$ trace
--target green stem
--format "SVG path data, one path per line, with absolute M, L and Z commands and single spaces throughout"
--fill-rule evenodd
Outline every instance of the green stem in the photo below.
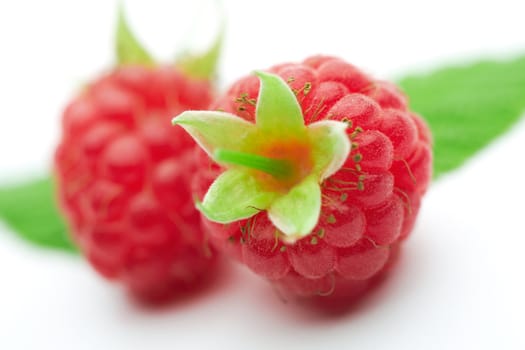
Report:
M 288 176 L 292 173 L 293 167 L 288 161 L 261 156 L 253 154 L 221 149 L 217 149 L 214 153 L 214 159 L 218 162 L 242 166 L 258 170 L 279 178 Z

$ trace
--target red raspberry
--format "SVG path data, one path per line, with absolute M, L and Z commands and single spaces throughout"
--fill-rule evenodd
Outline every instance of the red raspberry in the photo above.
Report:
M 347 132 L 352 144 L 351 152 L 340 169 L 321 183 L 322 197 L 321 212 L 317 224 L 310 234 L 294 242 L 284 240 L 264 210 L 246 219 L 226 224 L 214 223 L 203 216 L 203 224 L 209 233 L 211 241 L 217 248 L 245 264 L 256 273 L 268 279 L 285 294 L 307 297 L 321 295 L 347 299 L 361 292 L 384 272 L 393 261 L 398 245 L 410 233 L 431 177 L 431 149 L 429 131 L 421 118 L 408 110 L 406 97 L 392 84 L 374 80 L 350 64 L 334 57 L 314 56 L 299 64 L 292 63 L 272 67 L 269 71 L 281 77 L 293 91 L 300 105 L 306 126 L 322 119 L 348 122 Z M 256 109 L 261 81 L 255 76 L 248 76 L 238 81 L 210 108 L 234 114 L 252 123 L 256 121 Z M 201 151 L 200 168 L 205 170 L 198 172 L 194 182 L 194 190 L 200 199 L 223 168 L 211 164 Z
M 209 81 L 190 78 L 174 67 L 149 67 L 126 65 L 117 68 L 89 85 L 69 105 L 64 112 L 62 124 L 63 134 L 56 153 L 55 166 L 58 179 L 59 196 L 76 241 L 93 266 L 106 277 L 123 281 L 135 295 L 148 299 L 161 299 L 192 285 L 200 278 L 212 262 L 188 187 L 194 165 L 190 152 L 193 146 L 191 138 L 181 130 L 169 127 L 170 117 L 187 109 L 207 108 L 212 96 Z

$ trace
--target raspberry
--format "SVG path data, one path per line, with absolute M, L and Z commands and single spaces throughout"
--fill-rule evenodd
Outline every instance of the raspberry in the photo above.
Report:
M 211 99 L 211 88 L 208 82 L 189 78 L 177 69 L 168 67 L 150 68 L 138 66 L 122 66 L 105 75 L 91 84 L 68 105 L 63 116 L 63 136 L 57 150 L 55 163 L 61 202 L 69 220 L 74 238 L 93 266 L 105 277 L 122 280 L 139 298 L 162 298 L 195 282 L 213 262 L 209 256 L 191 194 L 188 189 L 193 168 L 192 153 L 193 141 L 182 130 L 166 127 L 171 116 L 187 109 L 206 108 Z M 200 91 L 193 96 L 180 91 Z
M 117 67 L 90 83 L 64 110 L 62 122 L 62 137 L 55 156 L 55 165 L 60 203 L 68 220 L 73 237 L 93 267 L 102 275 L 110 279 L 121 281 L 135 296 L 144 301 L 164 301 L 179 293 L 183 293 L 205 281 L 207 273 L 215 261 L 206 242 L 198 211 L 194 208 L 190 182 L 195 165 L 192 155 L 194 145 L 192 139 L 183 131 L 169 127 L 170 117 L 185 110 L 207 108 L 212 98 L 212 87 L 208 78 L 193 74 L 182 65 L 164 66 L 155 64 L 131 35 L 121 14 L 118 50 L 122 51 L 119 57 L 120 63 Z M 138 56 L 142 61 L 134 62 Z
M 323 296 L 333 300 L 351 300 L 384 275 L 395 259 L 399 245 L 412 229 L 424 194 L 431 178 L 431 148 L 428 128 L 418 116 L 408 110 L 406 97 L 392 84 L 375 80 L 341 59 L 316 55 L 300 63 L 278 65 L 259 75 L 246 77 L 233 84 L 224 96 L 218 98 L 211 109 L 235 115 L 258 126 L 271 108 L 276 116 L 275 123 L 286 123 L 285 116 L 289 114 L 284 97 L 273 95 L 274 105 L 263 94 L 271 89 L 268 81 L 280 80 L 292 91 L 306 127 L 331 121 L 347 123 L 345 138 L 351 147 L 336 170 L 319 181 L 321 202 L 317 220 L 308 230 L 297 235 L 300 225 L 286 233 L 286 225 L 272 214 L 275 199 L 264 200 L 254 196 L 254 210 L 224 219 L 213 204 L 221 194 L 219 188 L 227 173 L 246 171 L 261 185 L 260 197 L 273 186 L 259 171 L 271 173 L 259 164 L 261 155 L 267 157 L 267 163 L 277 165 L 282 161 L 314 172 L 305 160 L 287 155 L 285 147 L 273 158 L 263 151 L 272 142 L 291 142 L 295 138 L 292 128 L 280 126 L 264 137 L 255 138 L 255 147 L 244 141 L 251 136 L 240 121 L 235 127 L 241 130 L 238 140 L 245 143 L 245 153 L 226 153 L 211 149 L 202 139 L 212 132 L 199 126 L 196 120 L 210 116 L 185 113 L 174 119 L 197 139 L 220 166 L 212 163 L 202 152 L 198 158 L 200 165 L 193 184 L 195 194 L 204 199 L 200 205 L 204 227 L 215 247 L 248 266 L 251 270 L 272 282 L 284 295 L 306 297 Z M 308 175 L 291 180 L 292 186 L 270 190 L 275 196 L 288 196 L 294 189 L 303 185 Z M 280 211 L 288 213 L 295 204 L 300 212 L 311 194 L 307 194 Z M 225 195 L 224 205 L 236 206 L 228 197 L 243 197 L 231 191 Z M 220 141 L 220 147 L 234 147 L 231 134 L 228 141 Z M 275 172 L 272 181 L 284 181 L 282 176 Z M 246 152 L 258 154 L 250 162 Z

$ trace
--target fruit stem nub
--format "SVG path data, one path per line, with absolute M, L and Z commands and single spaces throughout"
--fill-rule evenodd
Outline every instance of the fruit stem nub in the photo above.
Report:
M 278 178 L 286 177 L 292 174 L 293 168 L 289 161 L 271 158 L 253 154 L 223 149 L 216 149 L 214 153 L 214 159 L 218 162 L 242 166 L 261 171 Z

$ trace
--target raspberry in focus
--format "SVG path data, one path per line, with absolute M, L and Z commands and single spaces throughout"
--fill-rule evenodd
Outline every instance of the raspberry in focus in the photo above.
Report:
M 283 295 L 305 297 L 321 296 L 334 299 L 349 299 L 361 293 L 385 274 L 394 262 L 400 245 L 409 235 L 414 225 L 423 197 L 431 179 L 431 164 L 432 158 L 430 132 L 421 118 L 408 109 L 406 97 L 395 85 L 374 79 L 349 63 L 335 57 L 313 56 L 300 63 L 281 64 L 268 70 L 286 81 L 299 103 L 306 126 L 319 121 L 330 120 L 348 123 L 346 131 L 351 144 L 351 152 L 340 169 L 321 183 L 322 198 L 321 211 L 317 224 L 309 234 L 294 242 L 287 241 L 270 220 L 266 211 L 262 210 L 249 218 L 225 224 L 211 221 L 202 215 L 203 225 L 215 247 L 234 259 L 244 264 L 257 274 L 271 281 Z M 256 113 L 261 83 L 257 76 L 251 75 L 237 81 L 212 105 L 211 109 L 233 114 L 251 123 L 256 123 Z M 193 184 L 195 194 L 202 199 L 212 183 L 225 169 L 210 160 L 202 151 L 198 151 L 199 165 Z

